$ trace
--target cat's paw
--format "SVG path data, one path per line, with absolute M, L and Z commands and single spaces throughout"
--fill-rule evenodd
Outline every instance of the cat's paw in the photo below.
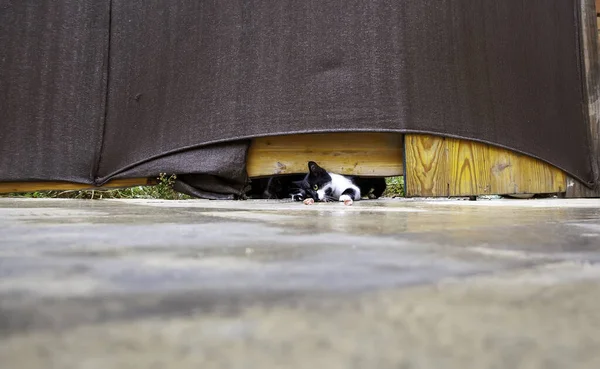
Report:
M 353 204 L 353 201 L 351 197 L 347 195 L 342 195 L 341 197 L 340 195 L 339 201 L 345 203 L 343 204 L 349 206 Z
M 313 205 L 315 202 L 315 200 L 311 198 L 308 198 L 303 201 L 303 203 L 306 205 Z
M 348 195 L 344 195 L 346 194 L 339 196 L 339 200 L 340 202 L 344 202 L 348 200 L 352 200 L 352 198 Z

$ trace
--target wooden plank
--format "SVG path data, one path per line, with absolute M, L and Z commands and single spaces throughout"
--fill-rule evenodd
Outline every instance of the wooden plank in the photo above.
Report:
M 448 155 L 446 159 L 448 164 L 449 172 L 448 180 L 449 186 L 447 186 L 448 194 L 452 196 L 466 196 L 483 193 L 491 193 L 492 178 L 491 171 L 479 169 L 486 168 L 490 168 L 488 161 L 489 151 L 487 145 L 477 145 L 467 141 L 450 139 L 441 140 L 437 137 L 436 139 L 444 143 Z
M 157 180 L 150 178 L 133 178 L 131 179 L 120 179 L 111 181 L 100 187 L 93 186 L 93 185 L 68 182 L 50 182 L 0 182 L 0 194 L 11 193 L 15 193 L 32 192 L 57 190 L 55 191 L 70 190 L 102 190 L 140 186 L 155 185 Z
M 428 196 L 436 197 L 489 195 L 496 194 L 528 194 L 561 193 L 566 191 L 566 175 L 560 170 L 539 160 L 504 149 L 476 142 L 428 135 L 406 135 L 405 140 L 406 169 L 405 190 L 407 197 Z
M 426 135 L 406 135 L 404 139 L 405 145 L 405 188 L 406 196 L 446 196 L 448 192 L 449 175 L 447 147 L 444 140 L 434 136 Z M 411 183 L 406 183 L 408 179 Z
M 448 159 L 451 170 L 449 196 L 467 196 L 493 194 L 527 194 L 560 193 L 564 192 L 566 188 L 566 176 L 563 172 L 539 160 L 504 149 L 480 143 L 449 138 L 444 141 L 448 147 Z
M 349 175 L 378 176 L 397 176 L 403 174 L 403 152 L 402 135 L 393 133 L 374 133 L 353 132 L 347 133 L 309 134 L 266 137 L 254 139 L 249 150 L 247 164 L 247 169 L 249 177 L 257 177 L 281 174 L 307 173 L 307 162 L 311 160 L 316 162 L 329 171 Z
M 597 10 L 598 0 L 581 0 L 581 23 L 582 27 L 581 38 L 581 43 L 583 51 L 584 67 L 584 79 L 586 84 L 584 89 L 585 95 L 584 107 L 588 113 L 592 152 L 593 161 L 592 165 L 597 178 L 595 188 L 591 189 L 574 179 L 570 178 L 568 180 L 566 197 L 574 198 L 593 197 L 600 197 L 600 183 L 598 183 L 598 175 L 600 175 L 600 67 L 599 60 Z

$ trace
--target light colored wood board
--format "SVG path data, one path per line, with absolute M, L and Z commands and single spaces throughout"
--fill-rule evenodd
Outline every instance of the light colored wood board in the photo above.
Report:
M 583 52 L 585 86 L 584 87 L 584 107 L 588 113 L 589 121 L 589 129 L 591 141 L 592 155 L 593 160 L 592 166 L 596 176 L 600 175 L 600 60 L 598 42 L 598 33 L 597 10 L 600 9 L 600 5 L 598 0 L 581 0 L 581 25 L 582 29 L 580 33 Z M 573 178 L 569 178 L 568 183 L 566 197 L 572 198 L 595 197 L 600 197 L 600 183 L 596 183 L 596 187 L 592 189 L 589 188 Z
M 444 139 L 438 137 L 427 135 L 411 135 L 404 136 L 405 148 L 405 167 L 406 171 L 405 178 L 405 192 L 407 197 L 428 196 L 447 196 L 448 194 L 448 154 Z
M 512 161 L 514 166 L 511 174 L 513 178 L 510 184 L 515 183 L 514 194 L 537 194 L 560 193 L 566 192 L 567 176 L 565 172 L 551 165 L 536 159 L 523 155 L 511 153 Z M 503 189 L 509 186 L 501 183 Z M 495 178 L 500 180 L 500 177 Z
M 257 138 L 253 140 L 248 153 L 247 166 L 247 172 L 250 177 L 257 177 L 284 174 L 290 174 L 307 173 L 307 161 L 314 161 L 331 172 L 349 175 L 378 176 L 397 176 L 403 174 L 403 150 L 402 135 L 393 133 L 372 133 L 350 132 L 345 133 L 310 134 L 292 135 Z
M 491 171 L 485 170 L 480 170 L 480 168 L 491 168 L 488 161 L 489 155 L 489 147 L 486 145 L 477 145 L 465 140 L 447 139 L 443 139 L 448 155 L 449 180 L 448 191 L 448 196 L 468 196 L 474 194 L 491 193 L 492 179 Z
M 405 139 L 406 165 L 405 191 L 408 197 L 427 196 L 439 197 L 456 196 L 471 196 L 486 195 L 563 193 L 566 189 L 566 175 L 560 170 L 539 160 L 504 149 L 471 141 L 425 135 L 407 135 Z
M 542 161 L 501 148 L 470 141 L 447 138 L 445 142 L 448 148 L 448 157 L 450 170 L 449 196 L 467 196 L 497 194 L 530 194 L 561 193 L 566 191 L 566 178 L 565 173 Z
M 111 181 L 100 187 L 87 184 L 54 181 L 42 182 L 0 182 L 0 194 L 45 191 L 90 190 L 97 190 L 121 188 L 139 186 L 156 185 L 156 180 L 147 178 L 133 178 L 131 179 L 120 179 Z

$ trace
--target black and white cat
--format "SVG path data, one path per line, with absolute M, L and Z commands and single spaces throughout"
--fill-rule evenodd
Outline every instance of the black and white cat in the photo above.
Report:
M 308 197 L 321 202 L 338 201 L 346 203 L 360 200 L 362 196 L 370 195 L 375 198 L 381 197 L 386 188 L 385 178 L 379 178 L 352 177 L 328 172 L 313 161 L 309 161 L 308 166 L 309 171 L 302 181 L 293 182 L 296 188 L 291 187 L 291 196 L 293 200 L 302 201 Z
M 366 196 L 373 198 L 379 198 L 386 189 L 385 178 L 351 177 L 328 172 L 312 161 L 308 163 L 308 174 L 283 175 L 251 180 L 251 188 L 247 195 L 251 198 L 274 199 L 291 199 L 297 201 L 308 199 L 325 202 L 332 201 L 354 201 Z

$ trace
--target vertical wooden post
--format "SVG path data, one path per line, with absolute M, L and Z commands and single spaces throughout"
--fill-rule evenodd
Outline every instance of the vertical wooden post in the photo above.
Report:
M 580 0 L 581 39 L 580 44 L 582 49 L 584 66 L 584 105 L 589 115 L 589 126 L 591 137 L 591 141 L 593 160 L 593 167 L 596 177 L 596 188 L 590 189 L 572 178 L 568 178 L 566 197 L 600 197 L 600 185 L 598 182 L 598 175 L 600 175 L 600 71 L 598 41 L 597 5 L 600 1 L 596 0 Z

